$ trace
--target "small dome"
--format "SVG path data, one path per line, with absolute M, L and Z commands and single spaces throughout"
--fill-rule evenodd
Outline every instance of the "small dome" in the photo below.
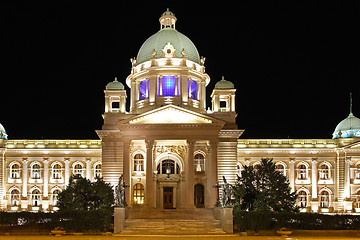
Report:
M 234 89 L 234 84 L 231 82 L 224 79 L 224 76 L 222 76 L 222 79 L 215 84 L 215 89 Z
M 6 133 L 5 129 L 1 123 L 0 124 L 0 139 L 7 139 L 8 135 Z
M 340 138 L 345 138 L 360 137 L 360 119 L 354 116 L 352 112 L 350 112 L 349 116 L 345 119 L 340 122 L 337 126 L 333 134 L 333 139 Z
M 111 82 L 106 85 L 106 90 L 124 90 L 124 85 L 120 82 L 118 82 L 116 76 L 114 80 L 114 81 Z

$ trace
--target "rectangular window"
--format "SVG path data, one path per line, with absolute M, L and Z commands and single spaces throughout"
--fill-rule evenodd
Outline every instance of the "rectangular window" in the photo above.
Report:
M 227 108 L 227 102 L 225 101 L 220 100 L 220 108 Z
M 165 97 L 171 97 L 175 96 L 175 76 L 163 76 L 162 79 L 162 95 Z
M 139 100 L 144 100 L 147 96 L 146 97 L 147 87 L 147 80 L 144 80 L 140 82 L 139 89 L 140 89 L 139 92 Z
M 197 100 L 197 82 L 195 80 L 191 80 L 190 83 L 191 95 L 190 95 L 192 99 Z
M 120 102 L 116 101 L 117 102 L 112 102 L 112 109 L 119 109 L 120 107 Z

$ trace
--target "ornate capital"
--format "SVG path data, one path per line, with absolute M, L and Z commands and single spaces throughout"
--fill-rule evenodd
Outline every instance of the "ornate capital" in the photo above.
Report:
M 153 147 L 154 141 L 153 139 L 146 139 L 145 141 L 146 149 L 150 149 L 150 151 Z

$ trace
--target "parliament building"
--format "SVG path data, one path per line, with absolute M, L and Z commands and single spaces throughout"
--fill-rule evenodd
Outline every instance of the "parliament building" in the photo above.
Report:
M 96 176 L 102 176 L 105 181 L 115 186 L 122 173 L 126 184 L 126 199 L 129 207 L 141 206 L 155 208 L 213 208 L 217 199 L 217 190 L 213 186 L 222 182 L 223 175 L 232 184 L 245 166 L 256 166 L 264 156 L 273 159 L 278 170 L 288 177 L 291 189 L 298 194 L 297 204 L 303 212 L 360 212 L 360 120 L 351 113 L 335 127 L 332 137 L 329 128 L 329 139 L 242 139 L 243 130 L 238 128 L 236 121 L 236 90 L 231 82 L 223 78 L 216 83 L 211 96 L 206 96 L 206 89 L 211 80 L 204 67 L 205 58 L 200 56 L 197 49 L 190 39 L 175 28 L 177 19 L 171 11 L 167 10 L 159 17 L 160 29 L 143 43 L 132 63 L 130 76 L 120 82 L 116 79 L 106 85 L 104 92 L 104 108 L 102 129 L 96 131 L 100 139 L 82 140 L 13 140 L 8 136 L 4 127 L 0 123 L 0 210 L 13 211 L 49 211 L 56 210 L 57 196 L 68 184 L 70 175 L 80 175 L 94 181 Z M 211 97 L 211 106 L 206 106 L 207 97 Z M 130 96 L 126 95 L 126 88 L 130 89 Z M 130 104 L 130 110 L 126 108 L 128 100 Z

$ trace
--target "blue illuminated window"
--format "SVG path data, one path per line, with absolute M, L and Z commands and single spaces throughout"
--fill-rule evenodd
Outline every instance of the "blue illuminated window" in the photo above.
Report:
M 143 80 L 145 81 L 141 81 L 140 83 L 139 90 L 140 88 L 139 95 L 139 100 L 143 100 L 146 99 L 147 95 L 146 96 L 147 86 L 147 80 Z
M 192 95 L 190 95 L 192 99 L 197 100 L 197 82 L 193 80 L 190 80 L 190 88 L 191 92 L 189 93 Z
M 163 76 L 162 79 L 162 95 L 165 97 L 171 97 L 175 96 L 175 76 Z

